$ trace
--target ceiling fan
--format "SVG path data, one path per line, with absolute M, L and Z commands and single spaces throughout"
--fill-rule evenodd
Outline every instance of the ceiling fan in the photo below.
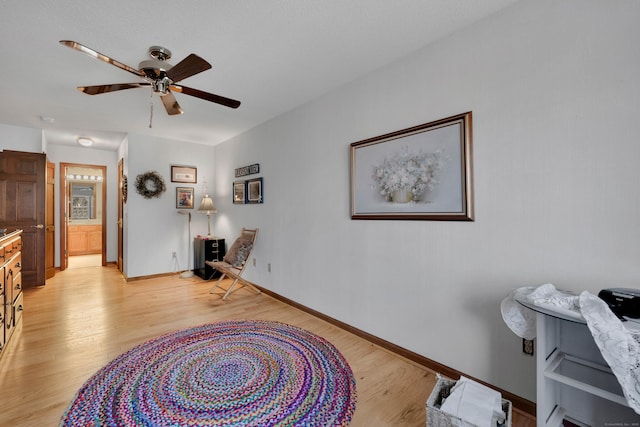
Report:
M 140 62 L 137 69 L 131 67 L 94 50 L 74 41 L 66 40 L 60 40 L 61 44 L 85 54 L 91 57 L 108 63 L 131 73 L 146 80 L 145 82 L 112 84 L 78 87 L 79 90 L 89 95 L 93 95 L 141 87 L 151 87 L 154 92 L 158 93 L 169 116 L 184 113 L 172 92 L 182 93 L 232 108 L 239 108 L 240 101 L 235 100 L 177 84 L 182 80 L 211 68 L 211 64 L 197 55 L 191 54 L 177 64 L 173 66 L 165 61 L 171 58 L 171 51 L 161 46 L 151 46 L 148 52 L 152 59 Z

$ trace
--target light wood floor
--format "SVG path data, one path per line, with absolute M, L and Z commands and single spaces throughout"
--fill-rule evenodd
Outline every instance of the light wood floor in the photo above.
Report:
M 84 268 L 91 267 L 101 267 L 102 263 L 102 254 L 94 254 L 90 255 L 84 255 L 68 256 L 68 269 Z
M 60 271 L 44 287 L 25 290 L 23 325 L 0 361 L 0 388 L 3 394 L 0 406 L 0 426 L 29 427 L 57 426 L 64 411 L 76 392 L 89 376 L 112 359 L 132 347 L 164 333 L 211 322 L 232 319 L 258 319 L 280 321 L 304 328 L 329 340 L 342 352 L 353 370 L 357 383 L 358 404 L 350 426 L 425 426 L 425 403 L 435 382 L 434 373 L 337 327 L 263 294 L 257 295 L 246 289 L 238 290 L 225 302 L 218 296 L 207 293 L 211 283 L 196 278 L 184 279 L 173 276 L 126 283 L 114 266 Z M 533 427 L 536 421 L 515 411 L 513 427 Z

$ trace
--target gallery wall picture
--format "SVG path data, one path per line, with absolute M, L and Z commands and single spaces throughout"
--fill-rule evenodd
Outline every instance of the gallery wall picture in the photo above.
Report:
M 233 203 L 236 204 L 244 204 L 245 202 L 245 182 L 243 181 L 237 181 L 233 183 Z
M 194 187 L 176 187 L 176 209 L 194 209 Z
M 172 165 L 171 168 L 171 181 L 181 183 L 197 183 L 197 167 Z
M 263 203 L 263 177 L 259 178 L 251 179 L 246 181 L 246 202 L 251 204 Z
M 263 177 L 233 182 L 232 196 L 234 204 L 261 204 L 264 202 L 263 187 Z

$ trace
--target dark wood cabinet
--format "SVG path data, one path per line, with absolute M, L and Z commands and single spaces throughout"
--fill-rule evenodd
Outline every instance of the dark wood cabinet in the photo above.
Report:
M 224 239 L 216 238 L 208 238 L 196 237 L 194 240 L 194 274 L 206 280 L 219 277 L 220 273 L 204 263 L 206 261 L 222 261 L 226 252 Z

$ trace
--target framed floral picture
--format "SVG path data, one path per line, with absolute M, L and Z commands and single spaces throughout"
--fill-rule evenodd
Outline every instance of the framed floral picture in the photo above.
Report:
M 193 209 L 194 205 L 194 187 L 176 187 L 176 209 Z
M 461 114 L 357 142 L 350 144 L 351 219 L 376 219 L 473 221 L 472 160 L 472 112 Z

